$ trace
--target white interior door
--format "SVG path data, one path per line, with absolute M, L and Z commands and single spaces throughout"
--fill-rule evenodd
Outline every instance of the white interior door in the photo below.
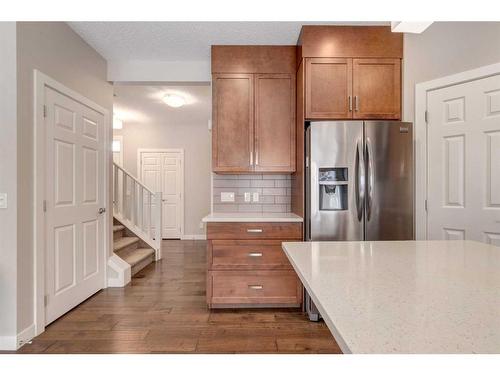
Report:
M 45 121 L 46 137 L 45 149 L 46 153 L 46 253 L 45 265 L 46 291 L 46 324 L 50 323 L 104 287 L 104 215 L 98 211 L 104 206 L 105 173 L 104 166 L 104 116 L 88 107 L 50 88 L 45 88 L 46 117 Z
M 162 204 L 162 224 L 163 222 L 162 235 L 163 238 L 181 238 L 182 234 L 183 210 L 183 156 L 182 151 L 174 150 L 176 151 L 149 152 L 141 151 L 141 181 L 152 190 L 156 192 L 161 190 L 163 199 Z
M 480 241 L 500 246 L 500 76 L 497 75 L 428 92 L 427 105 L 429 118 L 428 131 L 428 239 L 440 239 L 459 240 L 463 239 Z

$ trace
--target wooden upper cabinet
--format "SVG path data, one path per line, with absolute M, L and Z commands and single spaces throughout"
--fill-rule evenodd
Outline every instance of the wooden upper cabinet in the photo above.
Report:
M 212 82 L 213 86 L 213 108 L 212 147 L 212 167 L 214 172 L 223 172 L 232 173 L 253 171 L 254 109 L 254 78 L 252 74 L 214 74 Z
M 305 114 L 305 119 L 347 119 L 352 118 L 352 113 L 351 109 L 352 101 L 352 59 L 346 58 L 306 58 L 306 68 L 305 93 L 306 97 L 305 101 L 306 105 Z
M 295 77 L 290 74 L 256 74 L 255 80 L 255 172 L 293 172 L 295 168 Z
M 353 84 L 354 106 L 353 118 L 358 119 L 401 119 L 401 59 L 393 59 L 385 58 L 383 59 L 353 59 Z

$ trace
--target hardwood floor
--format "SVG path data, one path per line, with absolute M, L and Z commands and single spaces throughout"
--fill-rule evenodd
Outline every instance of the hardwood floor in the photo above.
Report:
M 21 348 L 17 353 L 342 353 L 324 323 L 311 323 L 300 310 L 275 309 L 231 310 L 208 310 L 205 301 L 206 275 L 206 241 L 163 241 L 163 260 L 150 265 L 137 274 L 126 288 L 110 288 L 99 292 L 47 327 L 45 332 Z

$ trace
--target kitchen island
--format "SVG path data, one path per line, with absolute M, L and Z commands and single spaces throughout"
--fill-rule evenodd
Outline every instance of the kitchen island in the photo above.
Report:
M 472 241 L 381 241 L 377 242 L 284 242 L 282 246 L 288 258 L 343 352 L 348 353 L 500 353 L 500 247 Z

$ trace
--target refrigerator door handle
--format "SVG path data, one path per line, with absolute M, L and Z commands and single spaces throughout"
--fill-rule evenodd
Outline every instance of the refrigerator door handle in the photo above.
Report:
M 374 183 L 373 166 L 371 147 L 371 143 L 369 138 L 367 136 L 366 141 L 365 151 L 366 163 L 366 175 L 367 173 L 366 182 L 367 185 L 366 190 L 367 197 L 366 198 L 366 220 L 369 221 L 371 217 L 372 206 L 373 188 Z
M 355 191 L 356 203 L 357 215 L 358 221 L 361 221 L 363 217 L 363 210 L 365 195 L 365 183 L 364 185 L 365 177 L 365 169 L 364 164 L 363 149 L 360 140 L 358 140 L 356 146 L 355 174 Z

